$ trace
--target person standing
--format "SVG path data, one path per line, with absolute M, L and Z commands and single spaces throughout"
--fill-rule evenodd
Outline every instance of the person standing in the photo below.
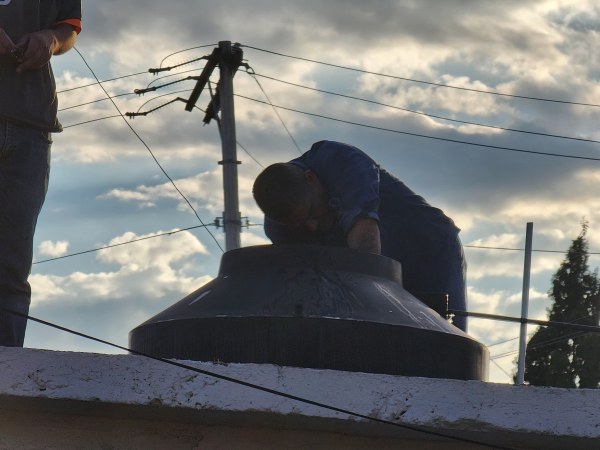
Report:
M 81 29 L 81 0 L 0 0 L 0 308 L 0 346 L 23 347 L 27 322 L 25 318 L 10 313 L 10 311 L 28 315 L 31 296 L 31 289 L 28 280 L 32 262 L 34 233 L 38 216 L 45 198 L 48 185 L 50 162 L 51 133 L 63 131 L 57 117 L 57 95 L 50 61 L 53 56 L 63 54 L 72 48 Z

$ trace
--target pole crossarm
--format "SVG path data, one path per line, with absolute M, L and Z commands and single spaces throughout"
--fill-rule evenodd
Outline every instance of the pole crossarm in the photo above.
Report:
M 220 67 L 227 66 L 233 79 L 238 68 L 242 65 L 243 53 L 239 43 L 232 44 L 226 41 L 225 41 L 220 43 L 219 51 L 219 63 Z M 216 91 L 206 109 L 206 113 L 203 122 L 208 125 L 212 119 L 216 118 L 221 108 L 221 90 L 218 85 Z
M 217 65 L 220 59 L 220 48 L 215 48 L 211 54 L 207 58 L 207 62 L 201 74 L 198 78 L 198 80 L 186 104 L 185 111 L 192 111 L 212 73 Z

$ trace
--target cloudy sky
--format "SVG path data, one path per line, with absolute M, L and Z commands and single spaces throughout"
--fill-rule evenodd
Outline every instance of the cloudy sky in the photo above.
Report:
M 592 1 L 380 0 L 368 3 L 352 0 L 177 1 L 84 1 L 84 29 L 76 50 L 54 59 L 64 132 L 55 135 L 50 190 L 37 228 L 31 315 L 126 346 L 128 331 L 209 281 L 217 272 L 224 245 L 223 231 L 210 226 L 206 229 L 168 179 L 166 173 L 193 206 L 204 224 L 211 224 L 223 211 L 220 140 L 215 122 L 204 126 L 202 111 L 187 112 L 179 101 L 127 122 L 118 113 L 153 110 L 178 97 L 187 98 L 195 81 L 183 81 L 137 97 L 132 90 L 170 83 L 201 72 L 204 61 L 195 61 L 154 77 L 147 69 L 176 66 L 209 54 L 219 41 L 240 42 L 253 75 L 240 68 L 234 81 L 239 168 L 240 211 L 254 225 L 263 221 L 250 195 L 252 181 L 264 165 L 293 158 L 322 138 L 355 144 L 454 219 L 460 228 L 468 263 L 469 310 L 515 316 L 520 314 L 526 222 L 534 222 L 530 316 L 544 320 L 551 277 L 586 218 L 591 253 L 600 252 L 600 133 L 597 128 L 600 117 L 600 57 L 600 8 Z M 519 325 L 471 319 L 470 334 L 491 347 L 490 381 L 511 382 Z M 30 324 L 25 342 L 28 347 L 114 353 L 110 348 L 40 325 Z M 267 243 L 260 226 L 251 226 L 242 232 L 243 246 Z M 204 91 L 197 106 L 205 109 L 210 97 Z M 95 82 L 91 67 L 118 109 Z M 591 268 L 600 266 L 600 257 L 590 256 Z M 138 240 L 101 251 L 88 250 Z

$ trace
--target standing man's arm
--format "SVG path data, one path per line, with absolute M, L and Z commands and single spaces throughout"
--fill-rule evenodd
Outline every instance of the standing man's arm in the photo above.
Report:
M 77 31 L 72 25 L 64 23 L 60 23 L 51 28 L 32 33 L 25 36 L 15 43 L 16 47 L 24 49 L 24 53 L 19 60 L 19 64 L 16 68 L 17 73 L 21 73 L 25 71 L 42 67 L 48 63 L 53 55 L 59 55 L 64 53 L 71 49 L 75 43 L 77 35 Z

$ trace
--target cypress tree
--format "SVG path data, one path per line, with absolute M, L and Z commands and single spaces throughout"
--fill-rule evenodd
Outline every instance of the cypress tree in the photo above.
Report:
M 527 344 L 525 368 L 525 380 L 534 385 L 570 388 L 600 388 L 600 334 L 555 327 L 539 327 Z M 552 278 L 552 286 L 548 293 L 553 302 L 552 306 L 548 309 L 549 321 L 566 322 L 598 326 L 600 317 L 600 285 L 597 271 L 591 272 L 588 265 L 589 253 L 586 237 L 587 223 L 583 222 L 581 233 L 572 243 L 561 266 Z

